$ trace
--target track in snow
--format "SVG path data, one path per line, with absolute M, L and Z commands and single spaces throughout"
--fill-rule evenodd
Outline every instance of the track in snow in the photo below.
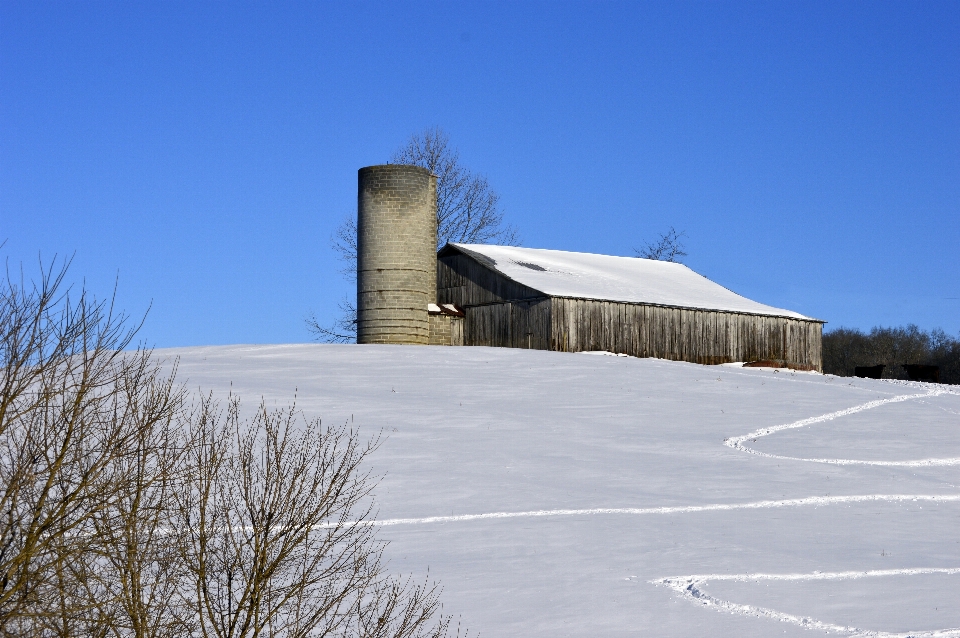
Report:
M 891 633 L 838 625 L 757 606 L 745 605 L 719 599 L 704 592 L 701 588 L 710 581 L 746 581 L 765 580 L 798 581 L 847 580 L 866 578 L 931 574 L 960 574 L 959 568 L 923 568 L 852 572 L 817 572 L 802 574 L 717 574 L 678 576 L 651 580 L 651 584 L 668 587 L 687 599 L 718 611 L 785 622 L 808 628 L 866 638 L 960 638 L 960 628 L 904 633 Z M 557 509 L 388 519 L 362 523 L 380 526 L 416 525 L 471 522 L 480 520 L 602 515 L 663 515 L 774 508 L 837 505 L 870 502 L 932 502 L 941 503 L 960 502 L 960 494 L 871 494 L 867 495 L 832 496 L 701 505 L 627 508 Z M 730 448 L 752 455 L 783 460 L 814 462 L 841 465 L 861 465 L 907 467 L 939 467 L 960 465 L 960 458 L 933 458 L 902 461 L 869 461 L 850 459 L 824 459 L 793 457 L 763 453 L 748 446 L 744 443 L 782 431 L 824 422 L 894 403 L 959 393 L 943 388 L 936 388 L 926 392 L 879 399 L 844 409 L 782 425 L 759 429 L 748 434 L 728 438 L 723 443 Z
M 365 524 L 381 526 L 413 525 L 466 522 L 481 520 L 499 519 L 599 515 L 640 515 L 677 514 L 722 511 L 847 504 L 869 502 L 934 502 L 939 503 L 960 502 L 960 494 L 943 494 L 929 495 L 907 494 L 875 494 L 864 495 L 809 497 L 794 499 L 768 500 L 742 503 L 711 504 L 696 506 L 672 506 L 645 508 L 608 508 L 539 510 L 516 512 L 494 512 L 475 514 L 388 519 L 373 521 Z
M 900 461 L 874 461 L 832 458 L 810 458 L 783 456 L 758 451 L 744 444 L 747 441 L 754 441 L 759 438 L 790 429 L 795 429 L 877 408 L 887 404 L 957 393 L 952 391 L 938 388 L 924 393 L 897 396 L 868 402 L 842 410 L 800 420 L 792 423 L 759 429 L 747 434 L 725 439 L 724 444 L 729 447 L 748 454 L 781 460 L 801 461 L 840 465 L 861 465 L 907 467 L 951 466 L 960 465 L 960 458 L 934 458 Z
M 848 634 L 852 636 L 878 638 L 960 638 L 960 628 L 904 633 L 893 633 L 863 630 L 857 628 L 826 623 L 812 618 L 796 616 L 771 609 L 735 603 L 711 596 L 700 589 L 708 582 L 721 580 L 736 581 L 775 580 L 786 581 L 809 580 L 847 580 L 870 577 L 897 576 L 929 574 L 960 574 L 960 568 L 916 568 L 909 569 L 856 572 L 816 572 L 805 574 L 720 574 L 671 577 L 648 581 L 654 584 L 669 587 L 687 599 L 722 612 L 786 622 L 807 628 Z M 724 442 L 726 446 L 748 454 L 781 460 L 801 461 L 843 465 L 857 465 L 911 467 L 939 467 L 960 465 L 960 458 L 933 458 L 902 461 L 869 461 L 850 459 L 801 458 L 765 453 L 749 447 L 743 443 L 786 430 L 799 428 L 877 408 L 887 404 L 958 393 L 944 388 L 935 388 L 923 393 L 897 396 L 868 402 L 842 410 L 804 419 L 787 424 L 760 429 L 745 435 L 727 438 Z M 944 502 L 960 500 L 960 495 L 940 495 L 937 500 Z M 873 495 L 874 500 L 894 500 L 885 495 Z M 825 498 L 829 504 L 844 502 L 842 497 L 833 500 Z M 871 496 L 847 497 L 869 501 Z M 916 500 L 933 500 L 929 497 L 921 497 Z
M 903 633 L 893 633 L 868 630 L 822 622 L 813 618 L 793 615 L 762 607 L 740 604 L 718 599 L 701 590 L 709 581 L 734 581 L 745 582 L 765 580 L 787 581 L 849 580 L 866 578 L 936 574 L 960 575 L 960 568 L 914 568 L 889 570 L 774 574 L 764 573 L 742 574 L 704 574 L 670 577 L 649 581 L 653 584 L 668 587 L 692 602 L 701 604 L 721 612 L 780 621 L 811 629 L 848 634 L 854 636 L 868 638 L 951 638 L 960 637 L 960 628 L 955 628 Z

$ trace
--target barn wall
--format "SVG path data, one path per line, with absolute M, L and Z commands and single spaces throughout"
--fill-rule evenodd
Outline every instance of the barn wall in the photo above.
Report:
M 512 300 L 542 297 L 542 293 L 517 283 L 479 263 L 472 258 L 459 253 L 441 255 L 437 260 L 437 303 L 444 304 L 451 303 L 463 308 L 482 304 L 499 303 Z
M 495 304 L 489 304 L 465 308 L 464 343 L 469 345 L 547 350 L 551 349 L 550 334 L 551 299 L 544 297 L 543 298 Z
M 776 360 L 817 370 L 821 369 L 821 323 L 787 318 L 581 299 L 552 298 L 509 279 L 469 256 L 447 249 L 437 259 L 437 303 L 452 303 L 464 309 L 463 344 L 468 345 L 527 348 L 563 351 L 605 350 L 641 357 L 652 357 L 712 364 L 739 361 Z
M 605 350 L 642 357 L 653 357 L 710 364 L 738 361 L 778 360 L 817 370 L 821 370 L 821 323 L 778 317 L 589 300 L 553 298 L 551 306 L 551 349 L 565 351 Z
M 821 371 L 821 323 L 778 317 L 589 300 L 554 298 L 541 298 L 465 307 L 464 345 L 526 348 L 572 352 L 602 350 L 642 357 L 651 357 L 711 364 L 739 361 L 774 360 Z
M 464 344 L 470 346 L 509 347 L 511 306 L 508 302 L 501 304 L 489 304 L 477 306 L 465 306 Z

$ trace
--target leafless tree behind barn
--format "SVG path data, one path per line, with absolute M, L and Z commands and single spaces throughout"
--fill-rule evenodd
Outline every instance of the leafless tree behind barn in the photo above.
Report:
M 659 239 L 653 242 L 647 242 L 642 249 L 634 249 L 637 256 L 642 258 L 672 262 L 680 262 L 682 257 L 688 256 L 681 239 L 686 236 L 684 231 L 677 232 L 672 225 L 667 232 L 660 235 Z
M 504 245 L 520 245 L 518 231 L 504 221 L 503 213 L 499 206 L 499 195 L 494 191 L 486 177 L 472 172 L 461 164 L 458 150 L 450 145 L 449 136 L 438 126 L 412 136 L 407 143 L 393 154 L 389 163 L 413 165 L 428 169 L 437 177 L 437 249 L 448 243 L 488 243 Z M 343 343 L 356 340 L 356 305 L 348 298 L 340 302 L 340 314 L 332 326 L 327 327 L 320 324 L 315 314 L 311 313 L 306 319 L 308 330 L 321 341 Z M 339 225 L 332 238 L 332 246 L 341 261 L 341 272 L 348 280 L 355 281 L 357 256 L 357 234 L 356 215 L 352 214 Z

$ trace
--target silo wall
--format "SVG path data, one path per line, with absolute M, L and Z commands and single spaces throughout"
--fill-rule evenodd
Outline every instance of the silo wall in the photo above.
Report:
M 436 302 L 436 178 L 427 169 L 405 165 L 382 165 L 362 168 L 358 172 L 357 342 L 361 344 L 429 344 L 429 319 L 427 304 Z

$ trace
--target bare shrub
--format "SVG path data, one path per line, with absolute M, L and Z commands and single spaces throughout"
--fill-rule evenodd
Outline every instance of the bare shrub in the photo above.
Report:
M 231 399 L 224 413 L 209 396 L 194 407 L 186 406 L 184 389 L 175 383 L 176 364 L 167 373 L 146 348 L 128 350 L 137 328 L 82 291 L 73 299 L 62 290 L 67 264 L 46 269 L 36 284 L 7 275 L 0 298 L 0 635 L 129 637 L 194 636 L 233 638 L 265 635 L 283 637 L 334 636 L 437 637 L 446 635 L 451 619 L 440 612 L 438 587 L 395 580 L 385 569 L 370 494 L 374 482 L 362 467 L 378 440 L 365 441 L 345 427 L 321 428 L 319 421 L 299 422 L 295 408 L 269 412 L 263 405 L 251 420 L 240 420 L 237 401 Z

